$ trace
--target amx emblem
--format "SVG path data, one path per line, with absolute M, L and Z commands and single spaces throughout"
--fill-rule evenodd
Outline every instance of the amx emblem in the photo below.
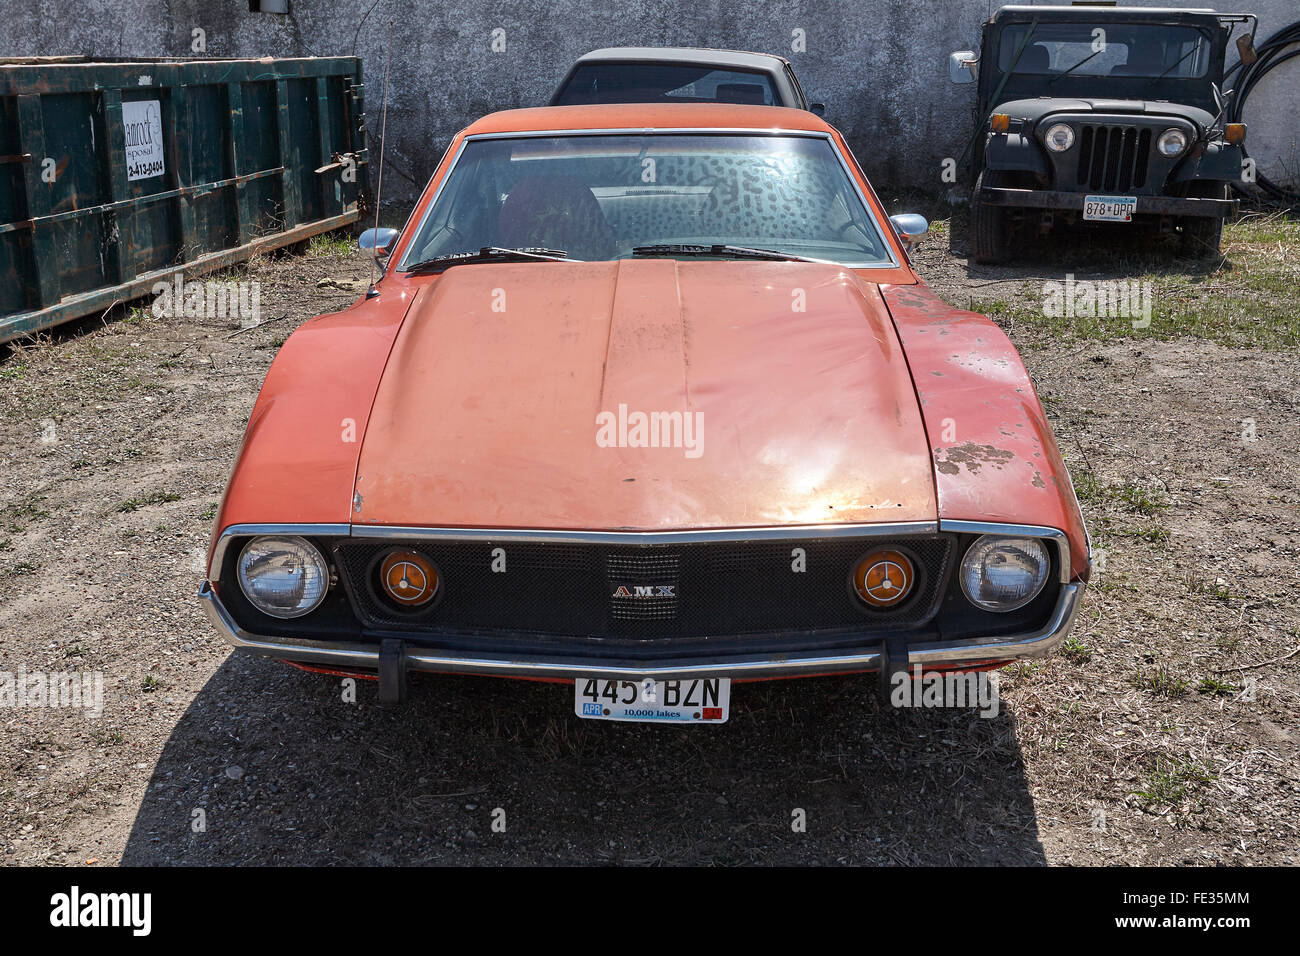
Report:
M 617 598 L 676 598 L 675 586 L 632 586 L 631 590 L 627 586 L 621 585 L 613 592 L 612 597 Z

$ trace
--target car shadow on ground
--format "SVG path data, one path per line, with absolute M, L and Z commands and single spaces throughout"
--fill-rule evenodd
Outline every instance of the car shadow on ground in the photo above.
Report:
M 413 675 L 409 700 L 396 708 L 377 707 L 373 682 L 358 682 L 356 703 L 345 702 L 343 681 L 237 653 L 217 670 L 176 725 L 152 774 L 122 857 L 122 864 L 723 864 L 1041 864 L 1045 861 L 1011 712 L 984 719 L 973 709 L 898 710 L 878 701 L 874 677 L 836 677 L 735 686 L 728 724 L 685 728 L 583 721 L 575 716 L 570 686 L 472 677 Z
M 1004 262 L 993 264 L 978 263 L 971 257 L 968 211 L 963 209 L 952 215 L 947 238 L 948 255 L 966 259 L 965 272 L 970 280 L 1011 281 L 1041 277 L 1059 279 L 1070 273 L 1105 279 L 1137 278 L 1153 274 L 1185 276 L 1192 280 L 1205 277 L 1222 268 L 1231 268 L 1231 263 L 1218 256 L 1192 258 L 1179 253 L 1176 236 L 1161 233 L 1145 224 L 1134 227 L 1126 224 L 1056 227 L 1045 235 L 1034 235 L 1032 239 L 1021 239 L 1013 254 Z

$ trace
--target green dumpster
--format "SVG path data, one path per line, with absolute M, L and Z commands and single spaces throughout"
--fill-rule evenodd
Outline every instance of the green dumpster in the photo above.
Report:
M 369 201 L 360 59 L 352 57 L 239 60 L 119 60 L 103 62 L 63 57 L 0 60 L 0 271 L 0 343 L 141 296 L 178 271 L 192 276 L 244 260 L 255 252 L 287 245 L 355 222 Z

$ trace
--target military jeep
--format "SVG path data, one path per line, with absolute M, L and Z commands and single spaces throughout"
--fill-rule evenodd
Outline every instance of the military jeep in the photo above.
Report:
M 974 179 L 970 211 L 972 256 L 979 262 L 1004 262 L 1022 244 L 1059 226 L 1081 224 L 1111 229 L 1153 228 L 1178 234 L 1181 254 L 1201 257 L 1217 256 L 1224 218 L 1236 209 L 1227 184 L 1242 177 L 1245 124 L 1225 124 L 1228 95 L 1220 91 L 1226 50 L 1235 31 L 1242 57 L 1253 57 L 1254 16 L 1217 14 L 1213 11 L 1079 5 L 1001 7 L 984 26 L 980 56 L 966 50 L 952 54 L 948 65 L 953 82 L 977 82 L 976 131 L 968 151 Z

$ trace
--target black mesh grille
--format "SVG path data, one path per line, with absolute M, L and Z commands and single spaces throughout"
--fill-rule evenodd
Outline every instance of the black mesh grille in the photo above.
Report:
M 1152 131 L 1128 126 L 1086 125 L 1081 128 L 1077 183 L 1095 190 L 1122 192 L 1144 186 L 1146 182 Z
M 929 537 L 797 539 L 639 546 L 475 541 L 344 541 L 337 546 L 340 567 L 357 611 L 366 626 L 435 634 L 441 632 L 532 633 L 566 637 L 645 640 L 678 639 L 803 632 L 855 632 L 914 627 L 931 617 L 947 574 L 953 544 L 948 536 Z M 421 551 L 435 563 L 441 574 L 441 596 L 430 610 L 416 616 L 400 614 L 379 596 L 374 568 L 378 558 L 396 545 Z M 918 565 L 918 592 L 902 606 L 884 612 L 864 607 L 851 590 L 850 574 L 860 557 L 880 546 L 909 552 Z

